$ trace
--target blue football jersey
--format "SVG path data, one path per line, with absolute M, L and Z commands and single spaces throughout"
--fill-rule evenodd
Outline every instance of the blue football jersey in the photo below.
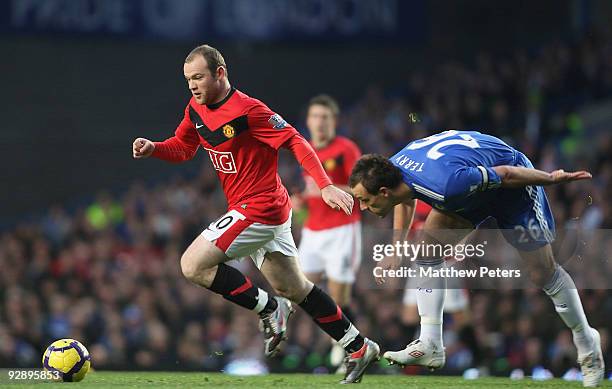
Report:
M 498 138 L 475 131 L 448 130 L 410 143 L 389 160 L 402 171 L 403 180 L 412 190 L 416 198 L 421 200 L 440 210 L 455 212 L 477 224 L 481 220 L 491 214 L 491 209 L 496 190 L 501 185 L 501 180 L 491 167 L 502 165 L 514 165 L 518 152 Z

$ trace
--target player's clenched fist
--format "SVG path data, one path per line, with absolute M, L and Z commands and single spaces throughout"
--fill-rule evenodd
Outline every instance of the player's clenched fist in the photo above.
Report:
M 137 159 L 149 157 L 153 153 L 155 146 L 153 142 L 147 139 L 143 138 L 137 138 L 133 143 L 133 158 Z
M 352 196 L 338 188 L 333 185 L 329 185 L 321 189 L 321 195 L 326 204 L 330 206 L 331 208 L 344 211 L 347 215 L 351 215 L 354 200 Z

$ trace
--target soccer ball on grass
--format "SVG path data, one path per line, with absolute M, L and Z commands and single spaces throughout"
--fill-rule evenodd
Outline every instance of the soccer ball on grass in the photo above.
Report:
M 81 381 L 90 369 L 91 361 L 90 355 L 87 349 L 79 342 L 73 339 L 61 339 L 52 343 L 46 350 L 42 359 L 44 369 L 50 372 L 57 374 L 59 379 L 65 382 L 74 382 Z

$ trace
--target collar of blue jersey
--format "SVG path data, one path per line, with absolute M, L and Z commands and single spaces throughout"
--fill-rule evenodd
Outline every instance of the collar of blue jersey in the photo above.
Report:
M 212 109 L 217 109 L 219 108 L 228 101 L 235 92 L 236 90 L 236 88 L 232 86 L 226 97 L 222 100 L 216 103 L 212 104 L 206 104 L 207 108 Z

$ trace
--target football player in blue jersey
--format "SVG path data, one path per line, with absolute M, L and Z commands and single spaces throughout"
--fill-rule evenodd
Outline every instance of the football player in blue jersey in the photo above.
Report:
M 574 283 L 569 274 L 555 262 L 551 245 L 555 232 L 554 221 L 543 186 L 593 178 L 587 171 L 569 172 L 558 170 L 549 173 L 535 169 L 527 157 L 498 138 L 474 131 L 449 130 L 410 143 L 391 158 L 371 154 L 363 156 L 354 167 L 349 184 L 362 209 L 383 217 L 394 211 L 394 230 L 408 231 L 414 214 L 415 199 L 420 199 L 433 207 L 424 224 L 426 243 L 456 244 L 487 217 L 494 217 L 507 241 L 515 247 L 528 267 L 531 280 L 543 289 L 553 302 L 564 323 L 571 329 L 586 387 L 596 386 L 603 380 L 604 366 L 599 332 L 589 325 Z M 427 287 L 417 288 L 417 302 L 420 319 L 420 336 L 403 350 L 383 354 L 390 362 L 402 365 L 422 365 L 433 369 L 442 367 L 446 361 L 442 339 L 442 319 L 446 282 L 444 277 L 430 277 Z M 417 266 L 437 270 L 444 268 L 443 258 L 420 258 L 416 260 Z M 379 264 L 384 270 L 399 267 L 398 258 L 388 257 Z M 458 233 L 442 238 L 432 231 L 449 229 Z M 377 282 L 382 283 L 385 278 L 377 278 Z

